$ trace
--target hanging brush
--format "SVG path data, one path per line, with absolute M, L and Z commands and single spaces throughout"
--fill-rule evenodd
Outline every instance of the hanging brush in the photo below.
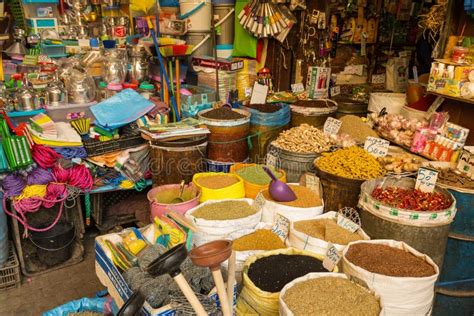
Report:
M 246 5 L 240 13 L 238 17 L 241 25 L 245 29 L 250 33 L 257 37 L 267 37 L 271 36 L 274 37 L 293 26 L 293 22 L 289 19 L 285 13 L 284 9 L 280 8 L 278 5 L 267 0 L 254 0 Z
M 90 118 L 80 118 L 78 119 L 72 120 L 70 123 L 73 128 L 81 135 L 85 135 L 89 132 L 90 126 Z

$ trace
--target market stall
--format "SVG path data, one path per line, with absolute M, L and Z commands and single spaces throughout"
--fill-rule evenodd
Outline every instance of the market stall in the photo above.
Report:
M 474 81 L 469 30 L 472 8 L 465 0 L 462 14 L 456 13 L 456 1 L 371 0 L 359 1 L 162 0 L 158 1 L 61 0 L 10 1 L 0 16 L 8 22 L 0 63 L 0 167 L 2 204 L 0 208 L 0 292 L 21 287 L 21 274 L 31 279 L 61 269 L 72 269 L 90 253 L 95 253 L 95 274 L 107 291 L 98 298 L 72 301 L 49 311 L 51 316 L 69 310 L 124 315 L 301 315 L 310 314 L 401 315 L 470 315 L 474 312 L 472 259 L 474 255 L 472 217 L 474 158 L 472 143 L 472 121 L 453 110 L 451 101 L 473 103 Z M 458 34 L 450 34 L 457 14 L 467 20 Z M 94 249 L 84 240 L 94 235 Z

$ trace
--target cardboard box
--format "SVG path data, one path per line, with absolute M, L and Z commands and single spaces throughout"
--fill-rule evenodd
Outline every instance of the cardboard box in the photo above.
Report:
M 474 70 L 474 66 L 463 64 L 457 64 L 448 59 L 438 59 L 432 64 L 427 90 L 429 91 L 456 97 L 463 97 L 461 90 L 464 84 L 472 82 L 469 79 L 470 75 Z
M 121 239 L 120 235 L 124 232 L 129 232 L 125 230 L 121 233 L 116 233 L 98 236 L 95 240 L 95 251 L 96 263 L 95 261 L 96 274 L 101 283 L 107 288 L 110 294 L 119 308 L 123 305 L 132 294 L 133 292 L 125 281 L 117 267 L 114 264 L 112 260 L 112 255 L 105 244 L 105 240 L 109 240 L 113 242 L 119 241 Z M 142 310 L 142 315 L 153 316 L 162 316 L 175 315 L 176 311 L 172 309 L 170 305 L 167 305 L 157 309 L 153 309 L 146 301 Z M 219 306 L 217 293 L 214 288 L 209 295 Z M 149 232 L 151 225 L 149 225 L 143 229 L 140 229 L 145 237 L 149 236 Z M 234 307 L 236 300 L 236 286 L 234 289 Z

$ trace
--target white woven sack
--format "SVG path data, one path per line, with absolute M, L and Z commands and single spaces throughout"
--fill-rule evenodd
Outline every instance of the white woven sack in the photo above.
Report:
M 417 251 L 405 243 L 392 240 L 373 240 L 369 241 L 358 241 L 350 243 L 343 251 L 343 272 L 349 276 L 352 276 L 365 282 L 370 289 L 380 295 L 382 310 L 381 315 L 387 316 L 396 315 L 412 315 L 416 316 L 429 315 L 431 310 L 434 297 L 434 285 L 439 274 L 439 268 L 430 257 Z M 387 276 L 370 272 L 355 265 L 347 260 L 346 254 L 350 246 L 359 243 L 365 243 L 380 244 L 389 246 L 407 251 L 423 259 L 434 267 L 436 273 L 428 277 L 399 277 Z
M 279 316 L 294 316 L 293 312 L 289 309 L 287 305 L 284 301 L 283 298 L 286 292 L 292 287 L 298 283 L 313 279 L 325 277 L 332 277 L 337 278 L 348 279 L 347 275 L 340 273 L 333 273 L 329 272 L 323 273 L 317 272 L 319 273 L 309 273 L 302 277 L 296 279 L 286 285 L 285 286 L 280 293 L 279 300 Z M 376 298 L 379 298 L 379 296 L 375 294 Z
M 265 199 L 261 191 L 256 198 L 256 204 L 262 212 L 262 222 L 269 224 L 274 224 L 276 218 L 276 214 L 280 214 L 290 220 L 290 222 L 308 219 L 311 219 L 317 216 L 322 214 L 324 209 L 324 202 L 321 197 L 322 206 L 305 208 L 293 207 L 280 204 L 273 201 L 269 201 Z
M 185 216 L 198 228 L 198 232 L 194 233 L 194 238 L 193 242 L 195 246 L 199 246 L 210 241 L 221 239 L 230 239 L 232 240 L 240 237 L 246 234 L 251 230 L 255 228 L 260 221 L 262 212 L 260 210 L 254 214 L 244 218 L 229 220 L 207 220 L 200 218 L 195 218 L 192 214 L 198 209 L 206 205 L 226 201 L 244 201 L 251 205 L 255 202 L 251 199 L 245 199 L 239 199 L 221 200 L 217 201 L 213 200 L 207 201 L 188 211 Z
M 290 230 L 289 235 L 288 242 L 290 246 L 299 249 L 311 251 L 311 252 L 323 255 L 325 256 L 329 245 L 327 241 L 320 239 L 312 237 L 294 229 L 294 222 L 291 222 Z M 318 216 L 311 219 L 336 219 L 338 213 L 331 211 Z M 370 238 L 360 227 L 357 233 L 364 239 L 369 241 Z M 347 245 L 333 244 L 340 253 Z

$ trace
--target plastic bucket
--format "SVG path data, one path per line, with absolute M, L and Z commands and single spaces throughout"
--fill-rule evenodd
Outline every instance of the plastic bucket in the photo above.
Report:
M 165 192 L 170 192 L 174 196 L 179 196 L 180 184 L 170 184 L 166 185 L 156 187 L 152 189 L 147 193 L 147 197 L 150 203 L 151 211 L 150 217 L 152 222 L 155 217 L 158 216 L 160 217 L 171 211 L 171 210 L 183 215 L 190 209 L 198 205 L 201 193 L 198 189 L 195 197 L 187 201 L 181 203 L 173 204 L 169 204 L 159 203 L 155 201 L 154 197 L 159 194 Z M 189 187 L 185 187 L 185 191 L 192 188 Z
M 37 254 L 39 261 L 46 265 L 51 267 L 62 263 L 71 258 L 72 252 L 72 245 L 75 238 L 75 229 L 73 224 L 69 222 L 58 222 L 54 227 L 47 231 L 43 232 L 30 231 L 30 240 L 37 249 Z
M 219 45 L 216 45 L 216 49 L 217 57 L 219 58 L 230 59 L 232 56 L 233 49 L 233 45 L 227 44 L 223 44 Z
M 210 0 L 179 0 L 180 10 L 180 19 L 187 19 L 189 22 L 188 31 L 205 31 L 209 32 L 211 29 L 211 15 L 212 9 Z
M 233 44 L 234 40 L 234 21 L 235 13 L 234 4 L 213 4 L 213 13 L 216 20 L 215 29 L 216 27 L 217 41 L 217 45 L 229 45 Z
M 191 54 L 193 56 L 213 56 L 212 39 L 210 33 L 200 32 L 188 32 L 186 35 L 186 40 L 187 44 L 194 46 L 193 50 Z
M 230 163 L 216 161 L 207 159 L 205 160 L 206 164 L 206 171 L 209 172 L 220 172 L 229 173 L 232 166 L 239 162 L 228 162 Z M 244 163 L 249 161 L 248 157 L 247 159 L 246 159 L 242 162 Z

